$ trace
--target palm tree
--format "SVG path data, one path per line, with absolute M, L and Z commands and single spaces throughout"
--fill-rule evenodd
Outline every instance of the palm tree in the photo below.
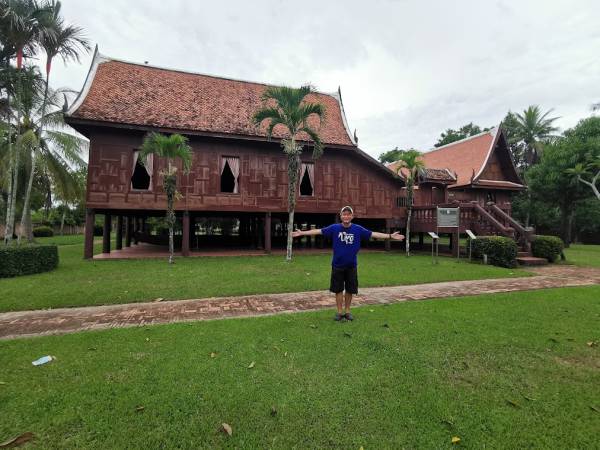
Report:
M 45 31 L 40 33 L 38 38 L 39 44 L 46 52 L 46 71 L 45 86 L 41 110 L 41 118 L 37 133 L 38 141 L 44 131 L 49 85 L 49 78 L 52 61 L 55 56 L 60 55 L 65 63 L 71 60 L 79 61 L 79 50 L 90 51 L 90 46 L 87 40 L 83 37 L 81 28 L 74 26 L 66 26 L 60 16 L 61 2 L 53 0 L 44 14 L 40 17 L 41 28 Z M 35 171 L 37 151 L 34 149 L 28 183 L 22 212 L 20 240 L 22 234 L 26 235 L 30 242 L 33 238 L 30 216 L 30 200 Z
M 299 88 L 269 86 L 262 95 L 264 106 L 253 115 L 252 120 L 256 126 L 260 126 L 264 120 L 268 121 L 266 132 L 267 138 L 271 139 L 274 128 L 279 125 L 288 134 L 281 142 L 284 152 L 288 158 L 288 228 L 286 260 L 291 262 L 292 254 L 292 239 L 297 184 L 300 165 L 300 157 L 303 147 L 298 141 L 307 137 L 314 142 L 313 159 L 317 159 L 322 155 L 323 147 L 320 136 L 316 130 L 308 123 L 310 117 L 314 115 L 319 118 L 319 124 L 322 125 L 325 115 L 325 108 L 323 104 L 307 102 L 305 97 L 315 91 L 309 85 Z
M 10 51 L 14 49 L 16 56 L 17 78 L 16 96 L 17 112 L 20 108 L 21 80 L 22 76 L 23 58 L 25 52 L 35 52 L 35 39 L 41 32 L 39 26 L 39 17 L 46 11 L 34 0 L 3 0 L 0 4 L 2 30 L 1 34 L 5 43 L 3 47 Z M 8 136 L 10 159 L 9 170 L 10 174 L 9 193 L 5 233 L 5 245 L 11 241 L 14 229 L 18 180 L 18 170 L 20 163 L 20 151 L 12 151 L 12 137 Z M 17 132 L 19 132 L 18 125 L 21 121 L 17 119 Z
M 82 156 L 88 145 L 86 140 L 68 131 L 67 126 L 64 121 L 64 112 L 60 109 L 41 115 L 41 110 L 44 99 L 41 94 L 43 81 L 36 66 L 24 69 L 23 76 L 24 81 L 21 96 L 21 108 L 18 114 L 20 118 L 16 126 L 20 131 L 15 148 L 21 156 L 24 169 L 31 167 L 36 163 L 41 171 L 41 177 L 37 177 L 38 181 L 42 179 L 42 184 L 49 184 L 56 192 L 68 192 L 72 190 L 77 182 L 74 171 L 86 166 Z M 55 107 L 59 105 L 63 92 L 49 89 L 47 103 Z M 27 229 L 31 234 L 31 220 L 28 208 L 24 201 L 23 205 L 22 230 Z M 26 190 L 31 193 L 33 185 L 33 179 L 29 178 Z M 48 127 L 43 134 L 39 131 L 43 122 Z
M 559 130 L 553 124 L 559 117 L 550 118 L 546 117 L 553 111 L 551 109 L 542 114 L 539 105 L 530 105 L 522 114 L 516 113 L 516 128 L 514 132 L 514 138 L 518 141 L 523 142 L 525 146 L 523 166 L 525 171 L 538 162 L 543 150 L 543 145 L 554 138 L 553 133 Z M 528 206 L 525 219 L 525 226 L 528 227 L 530 219 L 530 209 Z M 531 204 L 531 195 L 528 189 L 527 194 L 527 203 Z
M 548 118 L 547 116 L 554 110 L 549 110 L 542 114 L 539 105 L 532 105 L 521 113 L 516 113 L 517 127 L 515 131 L 516 138 L 524 142 L 526 146 L 525 155 L 525 161 L 526 167 L 529 167 L 538 161 L 543 149 L 543 145 L 554 137 L 553 133 L 559 130 L 553 124 L 559 117 Z
M 397 170 L 399 175 L 405 178 L 407 191 L 407 213 L 406 236 L 405 240 L 406 244 L 406 255 L 410 257 L 410 230 L 414 192 L 414 185 L 419 171 L 425 168 L 425 164 L 421 158 L 422 154 L 416 150 L 407 150 L 400 155 L 399 164 Z
M 174 204 L 174 200 L 180 196 L 176 189 L 176 172 L 177 168 L 173 165 L 174 159 L 178 158 L 182 160 L 183 172 L 187 174 L 190 170 L 192 162 L 192 150 L 188 143 L 188 139 L 180 134 L 173 134 L 169 136 L 154 132 L 145 136 L 138 158 L 141 162 L 145 161 L 148 155 L 153 154 L 159 157 L 167 158 L 167 168 L 161 172 L 163 179 L 163 185 L 167 198 L 167 207 L 166 220 L 169 227 L 169 264 L 173 264 L 174 245 L 173 238 L 175 221 Z

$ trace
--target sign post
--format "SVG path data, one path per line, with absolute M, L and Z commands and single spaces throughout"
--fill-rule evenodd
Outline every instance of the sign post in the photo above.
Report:
M 475 234 L 470 230 L 467 229 L 466 232 L 469 238 L 469 261 L 471 261 L 472 257 L 472 242 L 477 239 Z
M 451 208 L 447 207 L 437 207 L 437 218 L 436 223 L 438 234 L 440 227 L 451 228 L 456 228 L 457 230 L 456 235 L 457 257 L 460 258 L 460 235 L 459 231 L 460 221 L 460 208 L 458 207 Z
M 428 232 L 432 239 L 432 264 L 438 264 L 438 259 L 439 249 L 438 245 L 439 241 L 439 235 L 434 232 Z M 434 255 L 434 246 L 435 248 L 435 258 Z

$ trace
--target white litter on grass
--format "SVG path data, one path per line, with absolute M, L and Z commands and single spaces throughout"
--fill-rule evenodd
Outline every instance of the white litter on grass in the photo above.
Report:
M 55 359 L 54 357 L 50 356 L 44 356 L 32 362 L 33 365 L 36 366 L 42 365 L 50 362 Z

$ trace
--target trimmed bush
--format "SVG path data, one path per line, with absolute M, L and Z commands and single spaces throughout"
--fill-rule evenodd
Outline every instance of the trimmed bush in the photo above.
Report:
M 516 260 L 518 249 L 516 242 L 512 239 L 506 237 L 496 236 L 485 236 L 483 237 L 479 237 L 473 241 L 472 248 L 472 257 L 478 259 L 482 259 L 484 254 L 486 254 L 490 264 L 497 266 L 511 268 L 516 267 Z
M 564 249 L 564 243 L 559 237 L 553 236 L 536 235 L 532 243 L 532 252 L 533 256 L 547 259 L 551 263 L 555 262 Z
M 51 271 L 58 266 L 58 249 L 56 245 L 22 245 L 18 246 L 0 247 L 0 278 L 5 278 Z
M 48 226 L 40 226 L 33 228 L 33 236 L 36 237 L 50 237 L 54 236 L 53 229 Z
M 99 225 L 94 225 L 94 230 L 93 235 L 96 236 L 103 236 L 103 226 Z

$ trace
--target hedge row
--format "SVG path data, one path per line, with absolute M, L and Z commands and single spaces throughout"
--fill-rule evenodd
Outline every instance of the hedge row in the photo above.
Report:
M 36 237 L 51 237 L 54 235 L 53 230 L 51 227 L 42 225 L 37 227 L 33 228 L 33 236 Z
M 516 260 L 518 249 L 517 245 L 513 239 L 499 236 L 486 236 L 482 237 L 479 237 L 472 242 L 472 257 L 478 259 L 482 259 L 483 255 L 487 255 L 488 262 L 493 265 L 510 268 L 516 267 L 517 263 Z
M 0 278 L 5 278 L 44 272 L 54 270 L 58 265 L 58 249 L 56 245 L 23 245 L 19 246 L 0 247 Z
M 533 256 L 547 259 L 551 263 L 555 262 L 564 249 L 564 242 L 558 237 L 554 236 L 536 235 L 532 243 L 532 252 Z

